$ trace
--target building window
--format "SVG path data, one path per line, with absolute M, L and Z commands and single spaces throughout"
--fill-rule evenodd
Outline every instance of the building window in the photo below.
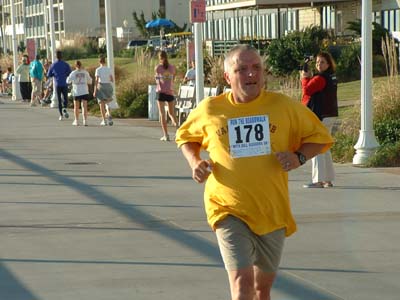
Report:
M 322 28 L 327 29 L 335 29 L 335 10 L 334 6 L 327 6 L 321 8 L 321 22 Z
M 393 31 L 400 31 L 400 9 L 395 9 L 397 10 L 386 10 L 378 12 L 374 12 L 373 15 L 373 21 L 379 24 L 388 30 L 392 32 Z

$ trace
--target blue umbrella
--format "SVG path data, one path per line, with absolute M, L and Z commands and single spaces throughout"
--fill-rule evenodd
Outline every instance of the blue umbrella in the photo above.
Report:
M 175 26 L 175 24 L 171 21 L 167 19 L 160 18 L 148 22 L 146 23 L 145 28 L 155 28 L 160 27 L 160 45 L 161 51 L 163 48 L 162 38 L 164 31 L 164 27 L 166 27 L 170 28 Z
M 164 27 L 170 28 L 175 26 L 175 24 L 171 21 L 167 19 L 166 19 L 161 18 L 157 19 L 150 21 L 146 23 L 145 28 L 149 28 Z

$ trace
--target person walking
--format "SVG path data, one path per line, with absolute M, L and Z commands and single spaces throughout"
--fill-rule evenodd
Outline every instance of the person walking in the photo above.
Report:
M 31 102 L 30 106 L 36 106 L 36 104 L 40 104 L 40 102 L 42 94 L 42 85 L 44 74 L 44 69 L 42 64 L 40 61 L 40 55 L 36 55 L 35 60 L 33 60 L 30 64 L 30 76 L 32 85 Z
M 80 107 L 82 108 L 83 124 L 84 126 L 88 126 L 87 121 L 87 102 L 89 98 L 89 90 L 88 85 L 92 84 L 92 79 L 87 71 L 83 67 L 81 61 L 77 60 L 75 64 L 75 70 L 71 72 L 71 73 L 67 79 L 67 83 L 72 85 L 72 92 L 74 100 L 74 120 L 72 125 L 77 126 L 79 125 L 79 113 Z
M 29 58 L 27 54 L 23 55 L 21 64 L 18 66 L 15 72 L 19 77 L 19 81 L 21 96 L 24 102 L 30 102 L 31 98 L 32 87 L 29 74 L 30 70 Z
M 204 99 L 189 115 L 187 119 L 177 131 L 176 140 L 192 171 L 192 178 L 200 184 L 206 181 L 204 199 L 208 223 L 216 234 L 219 247 L 228 275 L 232 299 L 251 300 L 270 300 L 270 292 L 280 261 L 285 237 L 292 235 L 296 230 L 296 224 L 290 209 L 288 186 L 288 172 L 297 168 L 312 157 L 327 150 L 334 142 L 325 127 L 309 109 L 285 95 L 264 90 L 264 67 L 261 57 L 255 48 L 248 45 L 239 45 L 232 48 L 226 55 L 224 63 L 224 76 L 232 91 L 217 96 Z M 209 159 L 202 159 L 201 150 L 209 151 Z
M 45 57 L 42 61 L 42 63 L 44 70 L 44 81 L 42 87 L 43 92 L 43 96 L 40 102 L 43 105 L 41 106 L 46 105 L 51 103 L 51 95 L 53 92 L 52 86 L 53 82 L 53 80 L 52 78 L 48 78 L 47 75 L 49 69 L 52 63 L 46 58 Z
M 170 139 L 168 132 L 167 121 L 165 110 L 165 102 L 168 106 L 168 114 L 172 121 L 174 127 L 178 126 L 175 114 L 175 99 L 173 87 L 173 84 L 176 73 L 176 70 L 175 66 L 169 63 L 167 53 L 164 51 L 159 51 L 159 64 L 155 68 L 155 77 L 156 83 L 157 101 L 163 135 L 160 139 L 162 141 L 169 141 Z
M 71 72 L 71 68 L 69 64 L 62 60 L 62 52 L 57 50 L 56 55 L 57 60 L 51 65 L 48 71 L 47 78 L 54 77 L 55 81 L 55 87 L 58 101 L 59 119 L 61 122 L 65 118 L 69 118 L 69 115 L 67 111 L 68 99 L 68 87 L 66 81 L 67 78 Z
M 100 65 L 95 71 L 95 84 L 93 96 L 97 99 L 102 117 L 101 126 L 108 126 L 106 125 L 112 126 L 113 124 L 110 107 L 108 105 L 113 99 L 113 85 L 114 79 L 112 74 L 112 70 L 106 64 L 106 57 L 101 56 L 99 60 Z
M 329 132 L 331 132 L 338 113 L 337 88 L 337 81 L 335 73 L 336 65 L 331 55 L 327 52 L 320 52 L 316 57 L 316 63 L 315 65 L 317 72 L 313 77 L 310 71 L 301 71 L 301 80 L 303 96 L 302 97 L 302 103 L 311 109 L 323 123 L 327 128 Z M 305 188 L 325 188 L 332 187 L 335 175 L 331 153 L 332 152 L 328 151 L 313 158 L 312 159 L 312 183 L 302 185 Z

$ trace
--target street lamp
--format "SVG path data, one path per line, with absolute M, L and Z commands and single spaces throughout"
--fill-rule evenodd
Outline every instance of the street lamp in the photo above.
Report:
M 130 37 L 130 31 L 129 24 L 128 20 L 124 19 L 123 22 L 123 27 L 125 28 L 124 33 L 127 32 L 128 41 L 129 43 Z
M 5 20 L 9 18 L 10 17 L 10 13 L 6 12 L 4 12 L 4 8 L 2 6 L 1 8 L 1 25 L 0 29 L 1 29 L 2 42 L 3 50 L 3 54 L 6 54 L 7 52 L 6 40 L 5 33 L 6 24 Z

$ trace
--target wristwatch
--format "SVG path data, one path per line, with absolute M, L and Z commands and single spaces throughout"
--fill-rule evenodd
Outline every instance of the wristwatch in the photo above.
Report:
M 294 153 L 297 155 L 300 165 L 302 165 L 306 163 L 307 159 L 301 152 L 295 151 Z

